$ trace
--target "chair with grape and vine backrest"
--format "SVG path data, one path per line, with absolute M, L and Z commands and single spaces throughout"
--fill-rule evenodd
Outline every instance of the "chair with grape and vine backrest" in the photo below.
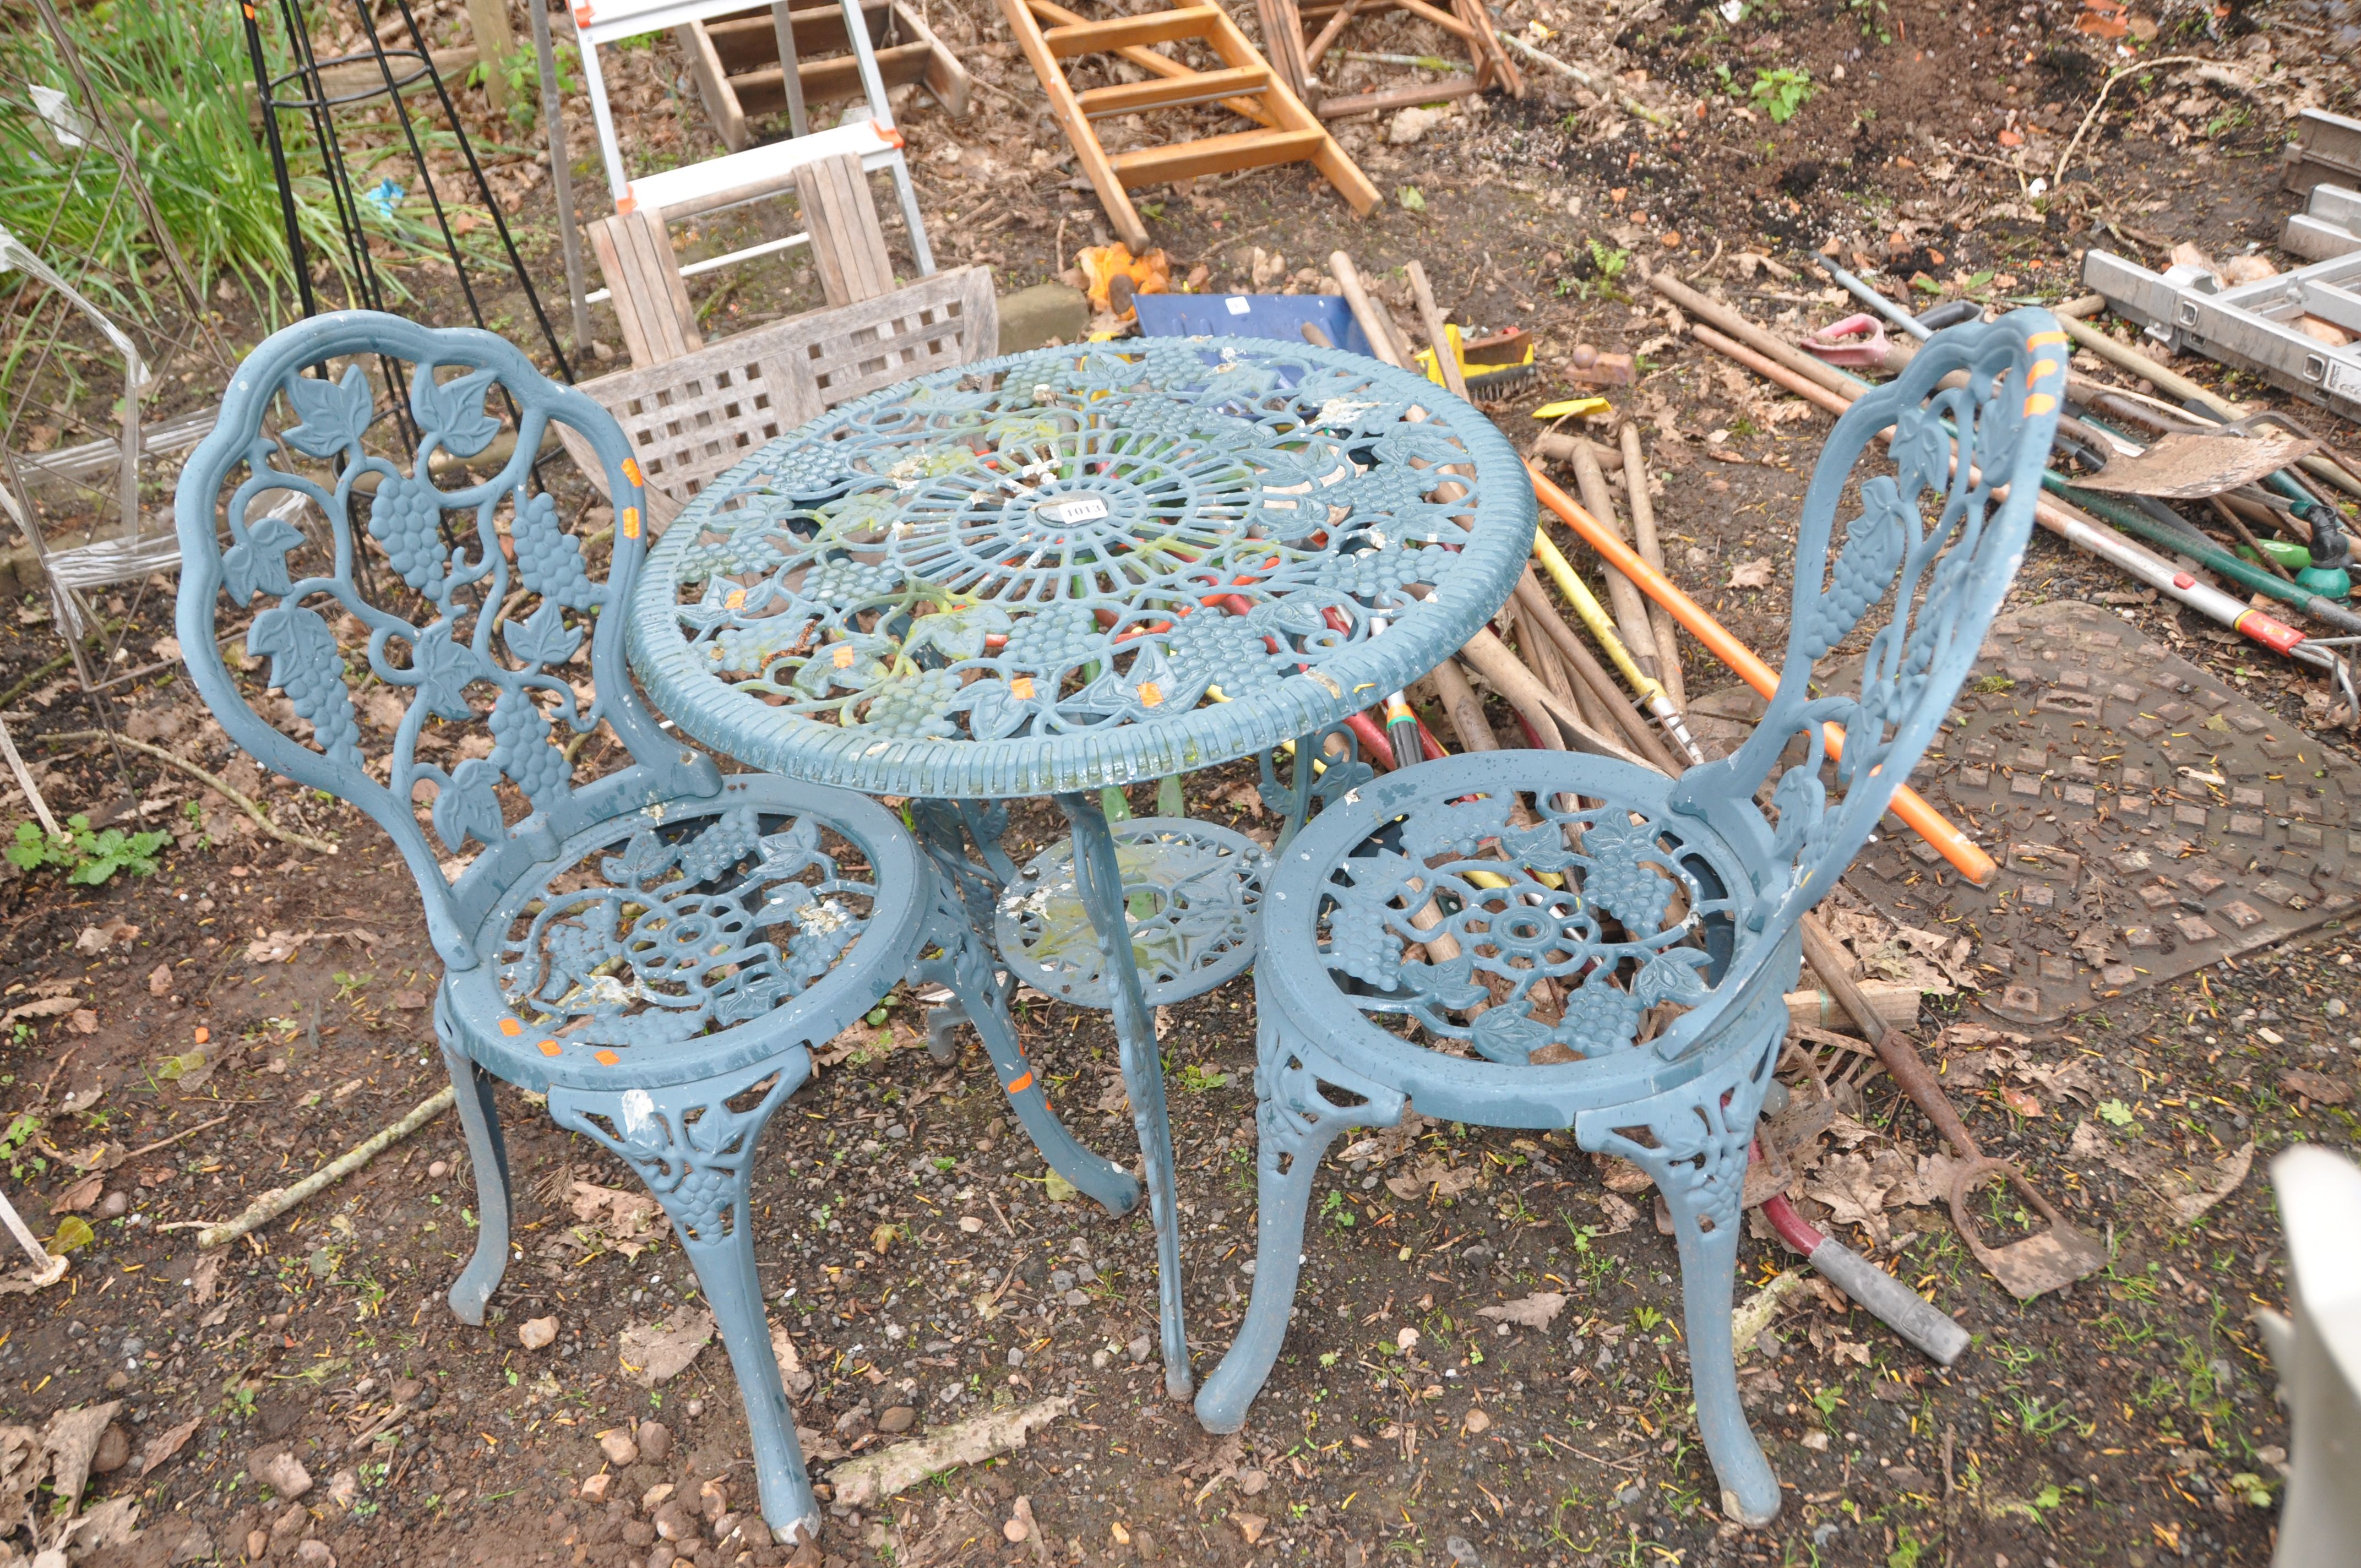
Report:
M 641 480 L 615 421 L 585 393 L 548 382 L 513 345 L 480 330 L 434 330 L 381 313 L 346 313 L 296 323 L 263 342 L 236 370 L 218 423 L 182 471 L 175 507 L 184 562 L 177 626 L 193 681 L 233 741 L 268 767 L 361 808 L 391 836 L 422 891 L 429 936 L 446 969 L 434 1010 L 480 1193 L 477 1249 L 449 1296 L 461 1320 L 479 1324 L 510 1255 L 510 1181 L 492 1093 L 494 1079 L 545 1096 L 552 1118 L 616 1153 L 643 1179 L 669 1214 L 714 1313 L 745 1399 L 765 1522 L 787 1541 L 816 1533 L 818 1520 L 763 1312 L 746 1196 L 764 1122 L 811 1073 L 810 1050 L 857 1022 L 904 978 L 947 984 L 983 1036 L 1013 1108 L 1056 1169 L 1116 1212 L 1137 1201 L 1130 1174 L 1079 1146 L 1052 1116 L 999 1003 L 1004 987 L 950 889 L 895 817 L 865 796 L 767 774 L 730 774 L 663 731 L 625 671 L 622 612 L 644 552 Z M 603 580 L 536 470 L 551 425 L 565 424 L 603 466 L 616 525 Z M 245 649 L 269 663 L 267 720 L 219 653 L 223 617 L 249 610 Z M 310 529 L 263 509 L 294 494 Z
M 1863 396 L 1841 417 L 1818 463 L 1801 511 L 1786 663 L 1764 718 L 1739 751 L 1672 778 L 1630 762 L 1567 751 L 1491 751 L 1431 762 L 1371 781 L 1322 812 L 1282 853 L 1265 887 L 1258 999 L 1259 1245 L 1251 1306 L 1235 1343 L 1196 1401 L 1210 1431 L 1238 1430 L 1287 1333 L 1313 1176 L 1328 1142 L 1346 1126 L 1396 1126 L 1409 1109 L 1450 1123 L 1573 1132 L 1580 1147 L 1628 1158 L 1653 1178 L 1670 1212 L 1682 1266 L 1687 1347 L 1700 1428 L 1731 1518 L 1760 1524 L 1777 1513 L 1780 1486 L 1744 1420 L 1732 1359 L 1730 1304 L 1749 1144 L 1788 1025 L 1783 996 L 1799 975 L 1801 917 L 1841 875 L 1943 720 L 2023 555 L 2063 384 L 2064 336 L 2045 313 L 2026 311 L 1933 336 L 1897 379 Z M 1865 449 L 1891 431 L 1891 472 L 1863 474 L 1841 549 L 1831 550 L 1832 529 Z M 1845 682 L 1815 663 L 1858 651 L 1862 674 Z M 1823 727 L 1843 728 L 1840 758 Z

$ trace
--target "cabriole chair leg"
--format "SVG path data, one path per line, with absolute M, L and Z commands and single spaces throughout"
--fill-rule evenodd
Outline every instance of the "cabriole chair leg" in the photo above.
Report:
M 447 1295 L 452 1310 L 458 1320 L 474 1327 L 483 1324 L 489 1301 L 497 1288 L 510 1259 L 511 1194 L 509 1167 L 494 1098 L 495 1080 L 486 1070 L 445 1044 L 443 1054 L 456 1091 L 456 1102 L 478 1188 L 478 1229 L 474 1254 Z
M 753 1069 L 719 1080 L 660 1090 L 599 1093 L 554 1087 L 549 1111 L 560 1125 L 586 1134 L 630 1163 L 667 1212 L 712 1311 L 743 1400 L 753 1451 L 762 1515 L 778 1541 L 791 1544 L 818 1536 L 819 1517 L 771 1339 L 755 1262 L 748 1195 L 759 1136 L 772 1112 L 810 1075 L 809 1056 L 800 1050 L 785 1064 Z M 759 1099 L 741 1110 L 729 1103 L 759 1091 Z
M 1399 1124 L 1404 1106 L 1400 1096 L 1376 1090 L 1362 1105 L 1340 1109 L 1320 1093 L 1320 1080 L 1343 1078 L 1340 1069 L 1323 1075 L 1302 1041 L 1290 1039 L 1272 1009 L 1263 1008 L 1258 1034 L 1257 1101 L 1257 1253 L 1248 1310 L 1231 1348 L 1202 1387 L 1194 1407 L 1202 1426 L 1219 1435 L 1237 1431 L 1275 1363 L 1288 1329 L 1303 1258 L 1304 1233 L 1314 1179 L 1327 1147 L 1338 1134 L 1355 1126 L 1389 1126 Z
M 1734 1058 L 1729 1069 L 1646 1101 L 1587 1115 L 1576 1124 L 1582 1147 L 1627 1158 L 1648 1173 L 1666 1200 L 1682 1268 L 1686 1342 L 1701 1436 L 1721 1485 L 1725 1516 L 1752 1527 L 1768 1523 L 1780 1510 L 1778 1480 L 1747 1422 L 1737 1383 L 1730 1324 L 1737 1255 L 1741 1231 L 1743 1182 L 1756 1119 L 1782 1040 L 1774 1036 L 1766 1048 Z M 1628 1133 L 1645 1128 L 1653 1145 L 1637 1142 Z

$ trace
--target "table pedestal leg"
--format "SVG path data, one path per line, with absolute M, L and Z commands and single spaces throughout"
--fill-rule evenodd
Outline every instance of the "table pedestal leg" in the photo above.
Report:
M 1193 1386 L 1185 1335 L 1174 1164 L 1159 1047 L 1132 948 L 1115 844 L 1105 817 L 1095 796 L 1077 791 L 1054 797 L 1072 827 L 1077 888 L 1104 958 L 1122 1069 L 1144 1160 L 1150 1217 L 1157 1234 L 1161 1343 L 1169 1395 L 1177 1399 L 1190 1398 Z

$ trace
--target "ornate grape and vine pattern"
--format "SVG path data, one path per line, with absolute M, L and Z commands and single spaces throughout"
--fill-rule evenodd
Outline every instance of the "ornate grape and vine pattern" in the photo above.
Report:
M 563 1042 L 614 1047 L 657 1047 L 763 1017 L 825 976 L 865 929 L 876 889 L 843 867 L 816 817 L 759 813 L 751 807 L 663 821 L 650 813 L 620 821 L 606 852 L 586 856 L 518 904 L 499 955 L 501 989 L 509 1006 L 533 1028 Z
M 2045 452 L 2056 400 L 2027 386 L 2057 374 L 2059 360 L 2026 361 L 2024 339 L 1997 324 L 1970 344 L 1956 340 L 1850 410 L 1823 455 L 1802 514 L 1786 667 L 1764 718 L 1741 749 L 1724 762 L 1689 770 L 1672 793 L 1675 811 L 1701 814 L 1715 801 L 1750 798 L 1769 779 L 1773 862 L 1785 872 L 1754 917 L 1774 927 L 1784 924 L 1788 902 L 1815 903 L 1858 849 L 1949 706 L 1954 686 L 1938 672 L 1971 662 L 1985 624 L 2020 562 L 2031 512 L 1996 528 L 2000 498 L 2029 442 Z M 1881 604 L 1892 614 L 1868 639 L 1857 690 L 1820 689 L 1814 662 L 1828 659 Z M 1890 425 L 1889 471 L 1862 477 L 1839 544 L 1834 535 L 1840 491 L 1858 455 Z M 1845 732 L 1841 757 L 1832 761 L 1823 726 L 1832 721 Z M 1803 756 L 1773 775 L 1784 751 L 1800 740 Z M 1967 385 L 1942 388 L 1940 378 L 1964 368 Z
M 406 468 L 368 447 L 369 435 L 394 428 L 364 366 L 355 359 L 333 380 L 286 371 L 277 387 L 298 422 L 273 434 L 258 430 L 243 452 L 248 473 L 229 499 L 223 588 L 240 608 L 262 602 L 245 637 L 247 652 L 269 660 L 268 680 L 309 728 L 312 746 L 364 788 L 373 777 L 400 803 L 432 797 L 431 824 L 448 852 L 503 837 L 502 778 L 539 809 L 569 787 L 575 768 L 559 737 L 586 735 L 609 711 L 591 688 L 587 640 L 610 589 L 596 580 L 550 495 L 533 488 L 531 455 L 544 422 L 528 412 L 518 449 L 491 478 L 442 489 L 434 471 L 436 457 L 477 458 L 503 429 L 486 405 L 498 373 L 480 367 L 438 381 L 435 363 L 415 364 L 406 402 L 420 439 Z M 291 491 L 308 499 L 328 523 L 324 543 L 265 510 Z M 486 720 L 491 745 L 480 755 L 445 727 Z M 392 733 L 380 756 L 365 758 L 364 717 Z M 365 532 L 383 558 L 362 564 L 352 517 L 365 508 Z M 382 688 L 374 705 L 356 704 L 356 687 Z M 456 752 L 447 764 L 419 759 L 421 749 Z M 282 460 L 289 452 L 319 461 L 318 470 Z
M 794 445 L 765 453 L 752 479 L 725 488 L 733 507 L 694 506 L 659 548 L 655 574 L 677 589 L 667 612 L 694 672 L 798 717 L 891 740 L 987 740 L 1080 735 L 1264 693 L 1294 677 L 1336 684 L 1323 668 L 1367 646 L 1383 620 L 1400 636 L 1436 609 L 1422 598 L 1472 534 L 1477 505 L 1463 411 L 1411 403 L 1404 378 L 1351 356 L 1159 340 L 1041 353 L 928 377 L 806 427 Z
M 1429 1047 L 1515 1065 L 1600 1058 L 1632 1047 L 1652 1007 L 1703 1002 L 1732 949 L 1740 907 L 1720 890 L 1747 885 L 1741 871 L 1708 834 L 1686 838 L 1677 817 L 1655 820 L 1619 805 L 1570 809 L 1556 797 L 1502 793 L 1416 808 L 1339 861 L 1323 884 L 1324 958 L 1341 989 L 1362 1012 L 1423 1030 Z

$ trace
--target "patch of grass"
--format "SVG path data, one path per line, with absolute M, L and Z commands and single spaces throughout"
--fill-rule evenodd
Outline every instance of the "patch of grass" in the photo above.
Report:
M 225 273 L 244 281 L 269 325 L 283 320 L 293 302 L 287 236 L 267 145 L 247 125 L 253 71 L 237 8 L 187 0 L 100 4 L 59 8 L 104 108 L 206 298 Z M 85 113 L 47 31 L 22 16 L 0 35 L 0 209 L 23 238 L 67 271 L 102 309 L 139 321 L 150 315 L 140 280 L 161 294 L 170 289 L 152 269 L 160 255 L 115 164 L 95 147 L 72 148 L 16 93 L 31 82 L 67 92 L 77 115 Z M 298 228 L 311 255 L 341 269 L 346 264 L 318 147 L 300 115 L 280 116 L 296 200 Z M 363 224 L 395 247 L 441 244 L 424 225 L 363 202 Z M 347 141 L 345 148 L 356 188 L 368 189 L 394 147 L 374 152 Z M 282 44 L 268 26 L 264 28 L 265 65 L 274 75 L 291 69 Z M 0 363 L 0 396 L 16 365 Z M 389 291 L 406 299 L 398 279 L 386 276 Z

